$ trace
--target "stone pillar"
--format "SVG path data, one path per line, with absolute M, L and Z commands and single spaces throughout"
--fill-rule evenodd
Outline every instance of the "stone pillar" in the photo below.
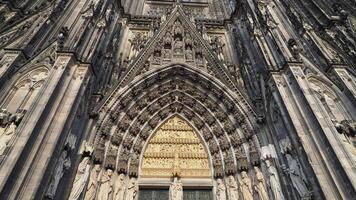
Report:
M 18 129 L 18 136 L 9 154 L 0 165 L 0 199 L 32 199 L 41 198 L 46 188 L 51 177 L 47 177 L 52 173 L 45 173 L 47 169 L 55 169 L 54 165 L 60 154 L 67 136 L 77 108 L 87 85 L 90 74 L 89 65 L 83 65 L 77 64 L 72 54 L 59 54 L 59 55 L 48 77 L 48 80 L 41 90 L 38 98 L 22 122 Z M 40 186 L 41 182 L 46 184 Z M 53 157 L 54 161 L 50 162 Z
M 334 175 L 330 175 L 330 165 L 325 165 L 323 160 L 330 160 L 326 156 L 326 149 L 320 148 L 320 139 L 315 136 L 321 133 L 313 133 L 312 125 L 310 124 L 313 122 L 308 120 L 308 114 L 304 112 L 304 108 L 308 106 L 303 103 L 303 99 L 298 97 L 296 93 L 301 92 L 294 89 L 291 85 L 287 83 L 288 78 L 286 75 L 278 73 L 272 73 L 272 78 L 276 85 L 277 93 L 274 93 L 274 98 L 278 99 L 281 98 L 284 106 L 286 109 L 286 113 L 292 124 L 297 134 L 297 140 L 299 140 L 302 145 L 305 152 L 307 154 L 308 160 L 314 172 L 324 194 L 327 199 L 337 199 L 341 198 L 335 182 Z M 314 185 L 313 185 L 314 190 L 319 187 Z

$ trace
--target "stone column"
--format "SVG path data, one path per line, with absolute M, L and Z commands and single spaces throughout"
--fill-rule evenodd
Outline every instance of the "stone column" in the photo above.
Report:
M 0 166 L 0 189 L 3 193 L 0 193 L 0 198 L 5 197 L 11 199 L 30 199 L 43 198 L 40 195 L 44 193 L 46 188 L 39 184 L 45 180 L 50 181 L 49 173 L 45 176 L 46 169 L 53 169 L 55 161 L 49 162 L 52 158 L 57 159 L 64 143 L 63 141 L 67 136 L 77 108 L 87 85 L 90 74 L 89 65 L 83 65 L 77 64 L 72 54 L 59 54 L 59 55 L 48 77 L 48 80 L 41 90 L 39 96 L 18 129 L 18 137 L 8 156 Z M 8 180 L 11 175 L 11 180 Z

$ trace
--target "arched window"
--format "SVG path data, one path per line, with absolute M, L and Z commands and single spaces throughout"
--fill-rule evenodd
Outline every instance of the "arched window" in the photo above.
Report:
M 15 113 L 19 109 L 28 110 L 34 101 L 35 98 L 38 94 L 44 82 L 48 75 L 48 69 L 44 67 L 39 67 L 27 73 L 18 80 L 13 86 L 1 105 L 1 109 L 6 109 L 10 113 Z

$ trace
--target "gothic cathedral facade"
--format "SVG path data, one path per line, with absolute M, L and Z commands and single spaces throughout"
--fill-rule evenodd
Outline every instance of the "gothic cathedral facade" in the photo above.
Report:
M 0 199 L 23 200 L 38 199 L 103 200 L 323 200 L 356 199 L 356 2 L 352 0 L 0 0 Z

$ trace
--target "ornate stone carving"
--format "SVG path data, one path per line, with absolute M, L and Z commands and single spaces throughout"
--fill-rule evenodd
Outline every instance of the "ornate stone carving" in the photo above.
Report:
M 78 167 L 77 173 L 75 179 L 73 183 L 73 185 L 69 198 L 69 200 L 78 200 L 82 193 L 85 187 L 90 174 L 90 161 L 89 157 L 84 157 L 82 161 L 80 163 Z
M 206 113 L 205 117 L 204 118 L 206 122 L 209 126 L 212 126 L 216 121 L 216 120 L 210 113 Z M 215 132 L 214 133 L 215 135 Z
M 130 167 L 129 172 L 129 176 L 132 177 L 138 177 L 139 165 L 139 157 L 138 153 L 134 152 L 131 155 Z
M 109 149 L 107 150 L 105 166 L 108 169 L 110 169 L 114 170 L 116 165 L 116 161 L 117 153 L 118 153 L 116 148 L 112 146 L 109 146 Z
M 248 170 L 249 166 L 249 161 L 248 163 L 247 156 L 241 151 L 243 150 L 240 150 L 236 152 L 237 165 L 237 169 L 241 171 L 246 170 Z
M 171 183 L 169 191 L 170 193 L 170 198 L 168 199 L 173 200 L 183 200 L 183 186 L 181 180 L 180 180 L 176 177 L 175 177 L 173 182 Z
M 285 199 L 283 194 L 278 173 L 276 169 L 271 163 L 269 160 L 264 161 L 266 162 L 267 171 L 269 178 L 269 184 L 268 184 L 272 191 L 274 199 L 278 199 L 283 200 Z
M 98 192 L 98 196 L 97 199 L 100 200 L 111 200 L 113 197 L 114 193 L 113 188 L 114 184 L 113 177 L 113 171 L 110 169 L 106 169 L 108 170 L 104 171 L 100 180 L 100 187 Z
M 224 176 L 223 167 L 220 155 L 218 154 L 220 153 L 215 153 L 213 156 L 213 160 L 214 172 L 214 176 L 220 178 Z
M 119 160 L 117 170 L 119 174 L 122 173 L 126 174 L 127 172 L 127 165 L 129 158 L 129 151 L 127 149 L 123 149 L 123 150 L 120 155 L 119 158 Z
M 111 138 L 111 143 L 116 146 L 120 146 L 121 142 L 122 142 L 124 133 L 120 132 L 115 132 L 115 133 Z
M 221 150 L 224 151 L 228 150 L 230 146 L 228 139 L 223 135 L 221 135 L 218 139 L 220 146 Z
M 256 191 L 258 195 L 260 200 L 269 200 L 269 195 L 268 197 L 267 189 L 264 177 L 261 171 L 258 167 L 255 166 L 254 169 L 256 177 L 256 179 L 255 186 L 254 186 Z
M 159 128 L 150 141 L 144 154 L 141 169 L 140 177 L 158 177 L 167 178 L 176 176 L 183 177 L 207 177 L 212 176 L 209 167 L 208 156 L 200 140 L 192 127 L 180 117 L 174 116 L 167 121 Z
M 250 140 L 249 145 L 250 151 L 249 149 L 251 163 L 254 165 L 258 165 L 260 163 L 260 159 L 258 158 L 260 158 L 259 153 L 253 141 L 251 141 Z
M 147 109 L 151 115 L 152 115 L 159 110 L 160 106 L 157 102 L 155 103 L 154 103 L 147 108 L 149 109 Z
M 125 186 L 125 175 L 123 174 L 119 174 L 115 181 L 114 187 L 114 191 L 113 200 L 123 200 L 124 196 Z
M 290 154 L 286 154 L 286 157 L 288 162 L 288 166 L 287 173 L 288 173 L 291 180 L 293 186 L 300 196 L 302 198 L 309 196 L 309 191 L 306 184 L 307 182 L 300 166 L 297 160 L 293 158 Z
M 222 179 L 218 178 L 220 179 L 217 179 L 217 184 L 216 199 L 219 200 L 224 200 L 228 199 L 226 197 L 226 188 L 224 183 Z
M 48 188 L 46 193 L 45 196 L 50 199 L 54 199 L 59 183 L 63 176 L 66 170 L 67 170 L 70 168 L 71 164 L 70 158 L 68 156 L 68 152 L 64 150 L 61 154 L 59 159 L 57 162 L 56 166 L 52 175 L 51 181 Z
M 95 149 L 93 154 L 94 162 L 97 163 L 102 163 L 104 159 L 105 144 L 105 140 L 102 136 L 99 140 L 99 143 L 98 143 L 96 148 Z
M 244 200 L 253 200 L 253 194 L 252 183 L 246 171 L 242 171 L 241 174 L 241 179 L 240 184 L 241 190 Z
M 137 196 L 138 192 L 138 183 L 136 178 L 134 177 L 132 177 L 129 181 L 129 183 L 127 187 L 127 191 L 125 200 L 135 200 Z
M 124 116 L 122 120 L 119 122 L 118 127 L 119 131 L 124 133 L 130 125 L 131 121 L 128 116 Z
M 228 153 L 225 158 L 225 174 L 228 175 L 234 175 L 236 172 L 236 167 L 234 163 L 234 159 L 233 155 L 229 150 Z
M 204 125 L 204 122 L 202 120 L 197 117 L 193 117 L 193 119 L 192 120 L 195 126 L 198 130 L 201 130 Z
M 209 142 L 212 138 L 213 136 L 207 127 L 203 127 L 205 128 L 202 128 L 201 132 L 202 132 L 203 137 L 205 140 L 205 141 Z
M 90 173 L 89 184 L 88 182 L 87 189 L 85 195 L 85 200 L 94 200 L 95 198 L 96 191 L 98 183 L 98 176 L 101 170 L 100 165 L 96 164 L 93 168 Z
M 17 127 L 14 121 L 13 121 L 8 125 L 4 127 L 6 128 L 0 128 L 0 133 L 3 135 L 0 135 L 0 155 L 4 155 L 5 151 L 8 146 L 8 144 L 13 137 L 15 133 Z
M 228 176 L 227 191 L 228 189 L 228 199 L 231 200 L 239 200 L 239 196 L 238 185 L 233 175 L 229 175 L 231 176 Z

